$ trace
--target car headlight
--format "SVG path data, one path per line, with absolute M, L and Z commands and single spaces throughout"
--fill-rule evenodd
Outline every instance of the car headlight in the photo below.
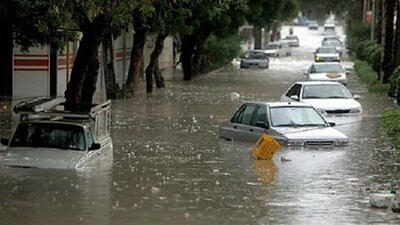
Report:
M 303 147 L 305 145 L 304 141 L 300 140 L 289 140 L 287 144 L 288 144 L 289 147 Z
M 348 112 L 351 113 L 361 113 L 361 108 L 357 107 L 358 108 L 353 108 Z
M 346 139 L 339 139 L 336 141 L 336 145 L 341 146 L 350 144 L 349 143 L 349 139 L 345 138 Z
M 321 57 L 317 56 L 316 55 L 315 60 L 320 60 L 320 58 Z

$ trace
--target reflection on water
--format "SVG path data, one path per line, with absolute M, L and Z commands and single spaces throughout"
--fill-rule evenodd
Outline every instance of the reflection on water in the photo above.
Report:
M 266 185 L 270 184 L 273 180 L 277 169 L 275 164 L 274 161 L 270 160 L 254 160 L 253 164 L 252 165 L 253 168 L 255 173 L 257 174 L 264 185 Z

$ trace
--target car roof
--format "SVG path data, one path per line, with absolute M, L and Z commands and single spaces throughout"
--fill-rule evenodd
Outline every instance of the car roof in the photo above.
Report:
M 321 46 L 317 48 L 320 49 L 325 48 L 336 49 L 336 47 L 332 46 Z
M 85 127 L 90 126 L 90 121 L 86 120 L 68 119 L 51 120 L 47 119 L 30 119 L 32 120 L 21 121 L 20 124 L 27 123 L 39 123 L 56 124 L 66 124 L 70 125 L 81 126 Z
M 265 51 L 263 50 L 258 49 L 256 50 L 248 50 L 245 52 L 258 52 L 265 53 Z
M 326 81 L 298 81 L 293 84 L 309 85 L 339 85 L 343 86 L 342 84 L 338 82 Z
M 312 105 L 306 103 L 298 102 L 247 102 L 244 104 L 252 104 L 265 105 L 271 107 L 283 107 L 287 106 L 304 107 L 312 107 Z
M 316 65 L 322 65 L 326 64 L 327 65 L 331 65 L 335 64 L 342 65 L 338 62 L 314 62 L 311 64 Z

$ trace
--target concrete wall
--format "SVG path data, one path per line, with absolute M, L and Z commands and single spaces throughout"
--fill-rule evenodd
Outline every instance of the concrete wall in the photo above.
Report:
M 50 51 L 49 46 L 45 46 L 29 48 L 29 52 L 22 52 L 19 48 L 15 48 L 14 53 L 13 95 L 14 98 L 41 96 L 50 95 Z M 116 75 L 116 81 L 120 88 L 125 83 L 129 69 L 131 48 L 133 43 L 133 32 L 123 32 L 120 37 L 114 40 L 113 44 L 114 50 L 114 63 Z M 57 96 L 63 96 L 69 80 L 72 69 L 74 56 L 78 47 L 78 43 L 66 43 L 65 49 L 63 53 L 58 54 L 57 59 Z M 173 64 L 173 37 L 167 37 L 164 43 L 164 49 L 160 57 L 159 62 L 160 69 L 172 68 Z M 101 56 L 101 52 L 99 49 L 99 56 L 100 62 L 99 75 L 95 97 L 97 99 L 105 99 L 104 88 L 104 77 L 103 64 Z M 144 70 L 148 64 L 154 46 L 155 35 L 149 35 L 146 44 L 144 51 Z

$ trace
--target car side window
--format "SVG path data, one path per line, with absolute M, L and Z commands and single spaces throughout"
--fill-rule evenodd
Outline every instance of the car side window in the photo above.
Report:
M 240 117 L 240 122 L 241 124 L 250 125 L 251 120 L 256 107 L 253 105 L 247 105 L 242 114 L 241 119 Z
M 231 120 L 232 123 L 240 123 L 240 120 L 242 116 L 244 110 L 246 106 L 244 105 L 242 105 L 236 112 L 233 116 Z
M 93 138 L 92 133 L 90 130 L 90 128 L 86 128 L 85 130 L 86 142 L 88 148 L 91 148 L 94 142 Z
M 266 106 L 259 106 L 258 108 L 257 106 L 256 112 L 255 112 L 252 120 L 251 125 L 256 126 L 257 122 L 261 122 L 266 123 L 268 121 L 267 118 L 267 110 Z
M 300 96 L 301 86 L 300 84 L 296 84 L 294 85 L 293 85 L 291 89 L 287 92 L 286 96 L 289 97 L 296 95 L 296 96 Z

